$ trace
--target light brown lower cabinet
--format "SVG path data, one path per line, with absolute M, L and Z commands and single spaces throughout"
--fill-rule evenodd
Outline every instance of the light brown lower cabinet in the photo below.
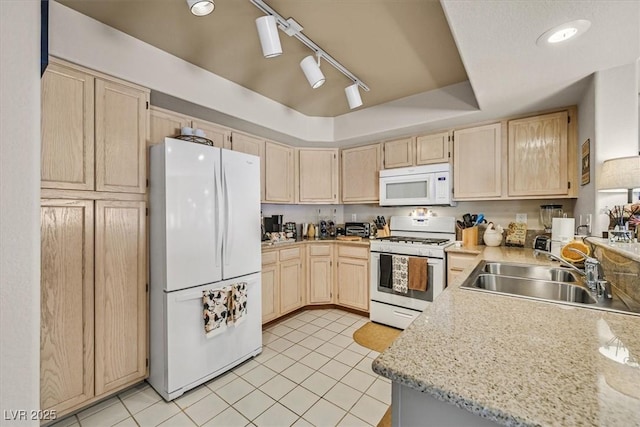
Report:
M 337 251 L 338 255 L 337 260 L 337 304 L 365 311 L 369 311 L 369 249 L 366 247 L 339 245 Z
M 477 254 L 471 254 L 451 252 L 447 254 L 447 264 L 448 268 L 447 277 L 447 286 L 453 283 L 453 282 L 462 271 L 472 264 L 477 256 Z
M 333 244 L 313 244 L 308 247 L 307 265 L 308 275 L 308 286 L 309 304 L 327 304 L 333 302 Z
M 147 376 L 148 304 L 146 285 L 146 216 L 144 201 L 42 199 L 41 207 L 41 409 L 56 410 L 59 417 L 105 396 L 142 380 Z
M 264 251 L 262 255 L 262 323 L 266 323 L 303 306 L 305 298 L 304 294 L 305 288 L 304 271 L 304 249 L 301 245 L 277 250 Z
M 369 250 L 368 246 L 328 242 L 316 242 L 279 249 L 265 249 L 262 253 L 262 324 L 267 323 L 306 305 L 334 304 L 367 312 L 369 308 Z

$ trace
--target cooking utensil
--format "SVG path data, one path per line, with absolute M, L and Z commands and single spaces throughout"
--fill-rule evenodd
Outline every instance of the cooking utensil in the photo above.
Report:
M 456 220 L 457 224 L 457 225 L 460 229 L 464 229 L 465 227 L 464 223 L 462 221 L 458 220 L 457 221 Z
M 484 214 L 480 213 L 482 214 L 478 214 L 474 224 L 477 225 L 481 224 L 482 223 L 487 221 L 484 218 Z
M 468 228 L 473 226 L 473 222 L 471 218 L 471 214 L 469 213 L 467 213 L 463 215 L 463 220 L 465 228 Z

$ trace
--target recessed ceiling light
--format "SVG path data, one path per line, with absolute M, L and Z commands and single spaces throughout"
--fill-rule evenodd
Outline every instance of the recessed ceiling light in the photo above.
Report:
M 574 39 L 588 30 L 591 24 L 591 22 L 587 20 L 575 20 L 552 28 L 543 33 L 537 40 L 536 43 L 540 46 L 547 46 L 563 42 L 572 39 Z

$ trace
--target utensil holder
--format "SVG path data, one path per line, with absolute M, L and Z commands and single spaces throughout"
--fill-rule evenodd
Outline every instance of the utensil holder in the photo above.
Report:
M 462 230 L 462 238 L 463 246 L 477 246 L 478 242 L 478 228 L 479 227 L 475 226 L 474 227 L 466 228 Z

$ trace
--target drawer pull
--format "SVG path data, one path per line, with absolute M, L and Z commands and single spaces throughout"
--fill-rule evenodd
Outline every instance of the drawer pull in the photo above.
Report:
M 395 310 L 394 309 L 393 313 L 398 316 L 406 318 L 412 318 L 414 317 L 410 314 L 399 312 Z

